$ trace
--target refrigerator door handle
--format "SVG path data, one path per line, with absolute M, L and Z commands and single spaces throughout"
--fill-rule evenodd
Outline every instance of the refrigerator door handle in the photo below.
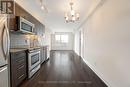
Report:
M 10 46 L 10 42 L 9 31 L 7 26 L 7 22 L 5 25 L 6 29 L 5 27 L 6 31 L 7 39 L 7 49 L 6 54 L 6 58 L 8 58 L 9 54 Z
M 2 43 L 1 42 L 2 46 L 2 49 L 3 55 L 6 61 L 6 54 L 4 50 L 4 36 L 5 28 L 5 24 L 2 30 L 2 41 L 1 39 Z
M 9 52 L 10 42 L 9 38 L 9 34 L 7 26 L 7 23 L 5 23 L 4 26 L 2 33 L 2 49 L 5 60 L 8 58 Z M 7 43 L 4 43 L 4 39 L 7 39 Z M 4 38 L 4 34 L 6 34 L 6 38 Z M 6 47 L 3 46 L 6 45 Z

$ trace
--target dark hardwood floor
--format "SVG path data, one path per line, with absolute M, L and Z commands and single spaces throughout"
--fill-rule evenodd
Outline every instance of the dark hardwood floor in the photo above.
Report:
M 30 80 L 26 80 L 20 87 L 107 87 L 98 77 L 83 61 L 83 60 L 71 51 L 51 51 L 51 56 L 49 60 L 43 64 L 41 68 Z

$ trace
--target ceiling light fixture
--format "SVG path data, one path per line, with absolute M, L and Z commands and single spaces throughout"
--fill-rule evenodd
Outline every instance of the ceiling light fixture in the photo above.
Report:
M 45 9 L 43 4 L 43 0 L 40 0 L 41 9 L 44 10 Z
M 77 14 L 73 8 L 74 3 L 72 1 L 69 3 L 70 7 L 70 12 L 68 13 L 67 11 L 65 14 L 65 19 L 67 23 L 70 22 L 74 22 L 79 20 L 79 16 L 80 16 L 78 12 Z
M 48 13 L 48 10 L 46 6 L 43 2 L 43 0 L 40 0 L 40 5 L 42 10 Z

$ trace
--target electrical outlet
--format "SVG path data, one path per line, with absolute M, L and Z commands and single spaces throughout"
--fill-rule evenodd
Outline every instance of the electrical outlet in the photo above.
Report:
M 25 40 L 26 45 L 28 42 L 28 40 Z

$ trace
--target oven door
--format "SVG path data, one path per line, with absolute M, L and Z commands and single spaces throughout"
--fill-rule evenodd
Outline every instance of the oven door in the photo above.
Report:
M 40 51 L 37 51 L 29 53 L 29 61 L 28 59 L 29 65 L 29 70 L 31 70 L 35 68 L 36 66 L 40 64 Z

